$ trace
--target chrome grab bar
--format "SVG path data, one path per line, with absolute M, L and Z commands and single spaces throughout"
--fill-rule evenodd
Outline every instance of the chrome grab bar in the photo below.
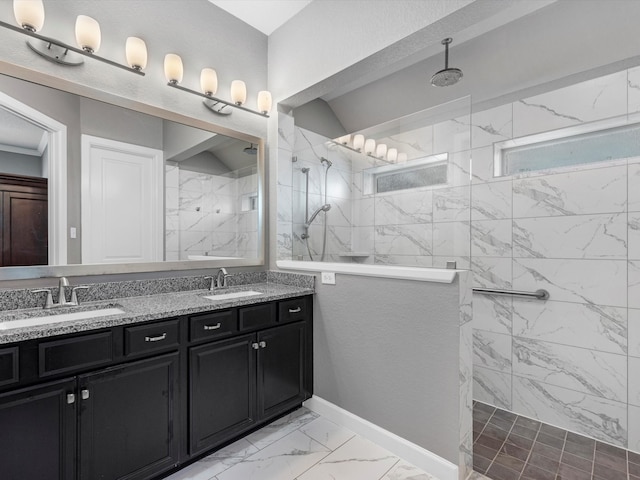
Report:
M 540 300 L 548 300 L 550 296 L 548 291 L 544 289 L 539 289 L 534 292 L 521 291 L 509 290 L 498 289 L 484 288 L 472 288 L 473 292 L 476 293 L 488 295 L 495 295 L 514 296 L 528 298 L 532 298 Z

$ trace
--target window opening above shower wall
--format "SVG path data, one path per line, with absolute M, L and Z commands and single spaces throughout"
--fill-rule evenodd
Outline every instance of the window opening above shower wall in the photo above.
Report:
M 363 195 L 369 195 L 376 193 L 388 193 L 405 190 L 443 185 L 447 185 L 448 159 L 448 154 L 444 153 L 413 160 L 407 164 L 395 164 L 372 168 L 363 171 Z
M 494 144 L 494 177 L 508 176 L 531 172 L 609 161 L 626 158 L 640 156 L 640 118 L 634 118 L 631 124 L 629 119 L 617 119 L 601 121 L 519 138 Z

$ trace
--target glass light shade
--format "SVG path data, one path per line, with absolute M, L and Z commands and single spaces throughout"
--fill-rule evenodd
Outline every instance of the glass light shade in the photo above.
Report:
M 217 74 L 215 70 L 210 68 L 204 68 L 201 72 L 200 81 L 201 89 L 204 94 L 209 96 L 214 95 L 217 91 L 218 85 L 218 81 Z
M 168 82 L 177 84 L 181 82 L 183 78 L 183 66 L 182 61 L 180 56 L 175 54 L 166 54 L 164 61 L 164 68 L 165 76 Z
M 230 92 L 232 101 L 237 105 L 241 105 L 245 103 L 247 94 L 246 90 L 246 86 L 244 82 L 240 80 L 233 80 L 231 84 L 231 90 Z
M 397 163 L 404 163 L 407 161 L 408 157 L 406 153 L 398 153 L 397 158 Z
M 147 65 L 147 50 L 145 42 L 141 39 L 137 37 L 128 37 L 126 41 L 126 54 L 127 64 L 132 68 L 139 70 L 143 70 Z
M 379 144 L 376 149 L 376 157 L 380 158 L 384 158 L 387 152 L 387 145 L 385 144 Z
M 269 113 L 272 107 L 272 97 L 270 91 L 260 91 L 258 94 L 258 98 L 257 102 L 258 106 L 258 110 L 262 113 L 265 114 Z
M 365 143 L 365 139 L 363 135 L 359 134 L 358 134 L 354 136 L 353 141 L 353 147 L 354 149 L 359 151 L 363 148 Z
M 75 27 L 76 41 L 78 46 L 82 49 L 91 53 L 97 53 L 101 44 L 101 33 L 99 23 L 91 17 L 83 15 L 79 15 L 77 18 Z
M 375 150 L 375 140 L 373 139 L 368 139 L 365 142 L 364 147 L 364 151 L 367 155 L 372 154 Z
M 13 0 L 14 15 L 17 22 L 24 29 L 36 32 L 42 29 L 45 17 L 43 1 L 41 0 Z
M 398 157 L 398 153 L 397 149 L 393 148 L 392 148 L 388 150 L 387 156 L 387 160 L 391 162 L 396 162 Z
M 351 135 L 349 134 L 347 134 L 337 139 L 336 142 L 340 144 L 345 145 L 349 144 L 349 143 L 351 139 Z

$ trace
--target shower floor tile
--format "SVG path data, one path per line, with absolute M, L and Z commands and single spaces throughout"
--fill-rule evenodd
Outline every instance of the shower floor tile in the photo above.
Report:
M 551 425 L 546 424 L 479 402 L 474 402 L 473 411 L 473 474 L 468 480 L 640 480 L 640 455 Z

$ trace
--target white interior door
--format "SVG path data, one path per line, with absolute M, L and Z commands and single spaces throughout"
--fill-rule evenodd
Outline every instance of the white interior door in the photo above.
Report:
M 82 231 L 82 263 L 122 263 L 163 261 L 163 212 L 163 151 L 86 135 L 82 135 Z

